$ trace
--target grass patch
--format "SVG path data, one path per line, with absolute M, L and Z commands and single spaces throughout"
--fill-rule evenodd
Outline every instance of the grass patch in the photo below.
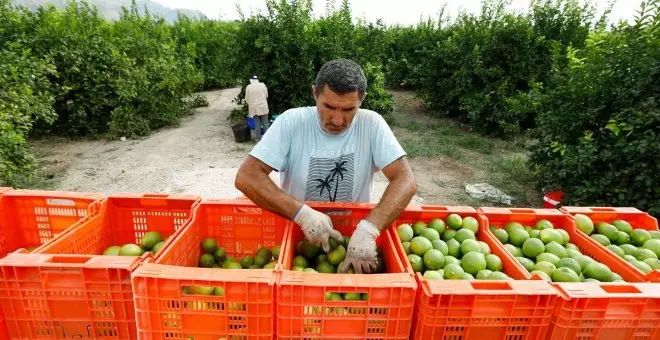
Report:
M 520 206 L 540 206 L 542 200 L 539 193 L 535 188 L 535 176 L 526 165 L 527 158 L 523 155 L 517 154 L 504 156 L 493 158 L 487 162 L 488 178 L 488 182 L 496 187 L 517 198 L 513 205 Z

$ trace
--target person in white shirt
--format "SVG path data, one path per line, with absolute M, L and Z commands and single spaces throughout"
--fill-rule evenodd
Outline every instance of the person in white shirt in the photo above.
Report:
M 269 111 L 267 99 L 268 97 L 268 90 L 265 84 L 259 81 L 256 75 L 250 79 L 250 83 L 246 88 L 245 99 L 248 105 L 249 113 L 249 117 L 253 118 L 255 125 L 255 138 L 257 142 L 261 140 L 261 127 L 263 124 L 264 134 L 269 129 Z
M 406 208 L 416 191 L 416 181 L 403 149 L 384 119 L 376 112 L 360 108 L 367 91 L 367 80 L 361 67 L 352 60 L 340 59 L 327 62 L 319 72 L 312 90 L 316 102 L 315 106 L 290 109 L 277 118 L 260 143 L 256 145 L 237 173 L 235 185 L 248 198 L 261 207 L 294 221 L 300 226 L 307 240 L 329 251 L 329 238 L 342 241 L 342 235 L 333 228 L 331 218 L 304 203 L 310 201 L 351 202 L 369 202 L 371 186 L 375 172 L 382 171 L 390 182 L 380 201 L 364 220 L 360 221 L 348 244 L 346 257 L 339 270 L 346 273 L 352 265 L 356 273 L 372 272 L 376 267 L 376 239 Z M 281 190 L 268 176 L 274 170 L 280 172 Z

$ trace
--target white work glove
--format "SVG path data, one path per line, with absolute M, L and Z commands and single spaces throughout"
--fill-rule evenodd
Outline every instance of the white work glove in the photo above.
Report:
M 327 254 L 331 249 L 329 239 L 331 237 L 336 240 L 341 242 L 343 239 L 341 233 L 333 229 L 332 222 L 329 216 L 313 209 L 307 205 L 303 205 L 294 218 L 294 220 L 301 228 L 307 240 L 312 244 L 317 245 L 321 245 L 323 249 Z
M 379 229 L 372 223 L 365 220 L 361 220 L 353 234 L 348 245 L 347 253 L 345 259 L 341 265 L 339 272 L 346 273 L 352 264 L 356 274 L 366 273 L 370 273 L 376 270 L 377 266 L 376 259 L 377 255 L 376 240 L 380 233 Z

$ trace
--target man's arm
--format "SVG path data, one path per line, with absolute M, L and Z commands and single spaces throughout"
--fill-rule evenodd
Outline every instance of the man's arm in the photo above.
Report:
M 288 219 L 294 219 L 296 213 L 302 205 L 275 185 L 268 175 L 274 170 L 269 166 L 255 157 L 249 155 L 238 171 L 235 181 L 235 186 L 251 200 L 259 206 Z
M 405 155 L 382 169 L 383 173 L 390 182 L 377 206 L 371 211 L 366 220 L 372 223 L 381 231 L 387 228 L 405 209 L 416 192 L 417 188 L 415 178 L 411 167 Z

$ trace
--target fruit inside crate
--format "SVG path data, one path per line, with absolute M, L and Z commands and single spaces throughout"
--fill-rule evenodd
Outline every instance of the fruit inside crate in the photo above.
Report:
M 160 257 L 149 261 L 134 272 L 133 279 L 138 334 L 142 337 L 152 336 L 181 338 L 192 337 L 196 339 L 240 338 L 271 339 L 274 333 L 275 279 L 279 259 L 273 259 L 273 249 L 277 258 L 277 248 L 282 249 L 289 221 L 267 211 L 246 200 L 205 200 L 197 207 L 192 220 L 162 252 Z M 264 253 L 268 249 L 268 255 L 257 255 L 260 251 Z M 262 265 L 265 269 L 256 269 L 256 264 Z
M 403 259 L 410 272 L 423 273 L 423 279 L 456 279 L 503 280 L 508 279 L 512 272 L 511 264 L 504 261 L 503 251 L 483 230 L 487 224 L 474 208 L 468 207 L 453 207 L 427 206 L 417 210 L 408 210 L 401 214 L 394 224 L 392 232 L 399 254 Z
M 654 282 L 660 282 L 660 235 L 657 220 L 648 214 L 634 208 L 614 208 L 602 207 L 598 208 L 566 207 L 565 211 L 573 216 L 578 229 L 592 240 L 606 248 L 611 254 L 620 258 L 629 264 L 636 272 L 630 275 L 641 274 L 643 280 Z
M 297 245 L 305 238 L 299 226 L 292 224 L 284 254 L 283 271 L 280 275 L 277 286 L 278 294 L 277 333 L 279 338 L 339 338 L 344 337 L 357 338 L 399 339 L 408 337 L 411 323 L 416 287 L 414 279 L 405 269 L 401 261 L 397 256 L 391 237 L 387 231 L 382 232 L 376 241 L 381 251 L 384 273 L 364 274 L 348 274 L 334 273 L 321 273 L 314 271 L 293 271 L 294 261 L 297 254 Z M 333 222 L 333 227 L 343 235 L 350 237 L 361 219 L 365 219 L 374 205 L 360 204 L 326 204 L 316 203 L 309 206 L 329 215 Z M 320 254 L 311 253 L 306 260 L 315 262 Z
M 516 278 L 521 279 L 533 278 L 556 282 L 640 282 L 638 278 L 627 274 L 622 268 L 621 264 L 613 259 L 605 250 L 597 246 L 583 235 L 577 232 L 574 221 L 570 216 L 553 209 L 481 208 L 478 210 L 488 219 L 489 227 L 488 232 L 504 246 L 510 259 L 517 265 L 518 272 Z
M 43 248 L 42 252 L 48 254 L 73 254 L 123 256 L 145 256 L 145 252 L 159 251 L 171 237 L 189 221 L 195 204 L 200 200 L 197 196 L 185 195 L 145 194 L 114 194 L 103 201 L 99 214 L 89 219 L 77 227 L 74 234 L 56 241 Z M 151 254 L 156 256 L 157 252 Z
M 98 205 L 103 196 L 95 193 L 77 193 L 29 190 L 13 190 L 4 192 L 0 197 L 0 258 L 23 247 L 30 253 L 54 238 L 61 235 L 76 223 L 98 211 Z

